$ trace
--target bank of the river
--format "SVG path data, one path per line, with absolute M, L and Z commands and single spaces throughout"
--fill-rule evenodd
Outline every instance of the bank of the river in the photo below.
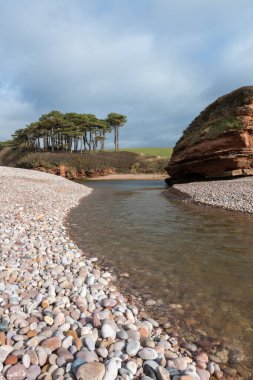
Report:
M 165 179 L 164 180 L 168 177 L 166 174 L 156 173 L 152 174 L 146 173 L 148 174 L 113 174 L 97 177 L 91 178 L 91 180 L 161 180 Z
M 141 379 L 205 380 L 211 378 L 235 378 L 233 370 L 224 368 L 224 375 L 218 365 L 208 359 L 208 355 L 195 345 L 184 343 L 184 348 L 179 346 L 177 340 L 166 333 L 157 322 L 138 310 L 136 306 L 127 301 L 111 282 L 113 274 L 97 266 L 97 258 L 87 258 L 66 235 L 64 224 L 64 219 L 69 210 L 77 205 L 80 199 L 91 192 L 88 188 L 49 174 L 19 169 L 0 167 L 0 244 L 1 248 L 0 269 L 0 288 L 1 292 L 0 305 L 0 371 L 2 380 L 42 379 L 47 380 L 76 378 L 86 380 Z
M 187 201 L 191 201 L 211 206 L 220 207 L 227 210 L 236 211 L 247 213 L 253 213 L 253 177 L 243 177 L 245 178 L 240 178 L 228 180 L 221 180 L 211 181 L 195 182 L 183 184 L 177 184 L 173 185 L 173 188 L 188 196 Z
M 47 173 L 54 174 L 73 180 L 77 179 L 84 180 L 96 177 L 105 176 L 109 174 L 126 174 L 130 175 L 135 174 L 153 175 L 157 176 L 161 173 L 165 173 L 164 169 L 169 158 L 164 157 L 150 156 L 127 151 L 111 152 L 106 151 L 100 152 L 83 152 L 83 154 L 66 152 L 37 152 L 21 151 L 16 148 L 6 147 L 0 151 L 0 165 L 36 170 Z

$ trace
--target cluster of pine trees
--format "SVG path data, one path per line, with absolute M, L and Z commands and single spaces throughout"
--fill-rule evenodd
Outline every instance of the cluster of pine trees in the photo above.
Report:
M 127 117 L 121 114 L 113 113 L 108 114 L 107 119 L 98 119 L 95 115 L 89 114 L 67 113 L 62 113 L 58 111 L 51 111 L 50 113 L 42 115 L 39 120 L 28 125 L 24 128 L 16 131 L 13 136 L 14 144 L 21 149 L 33 150 L 56 151 L 65 151 L 76 152 L 104 150 L 106 135 L 114 130 L 114 139 L 115 151 L 119 150 L 119 127 L 123 126 L 127 121 Z

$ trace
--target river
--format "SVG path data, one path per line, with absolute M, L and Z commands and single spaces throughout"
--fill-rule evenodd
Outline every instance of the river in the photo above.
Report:
M 118 269 L 119 272 L 127 272 L 131 275 L 127 281 L 130 290 L 156 300 L 162 299 L 154 308 L 157 312 L 169 316 L 176 316 L 180 326 L 189 332 L 189 337 L 194 330 L 197 335 L 224 338 L 227 343 L 242 348 L 248 359 L 253 357 L 253 276 L 253 216 L 245 215 L 185 203 L 180 200 L 165 197 L 163 193 L 165 186 L 163 181 L 91 181 L 82 183 L 94 189 L 93 193 L 82 201 L 79 207 L 73 210 L 69 217 L 71 232 L 80 247 L 92 254 L 99 256 Z M 174 311 L 172 304 L 179 304 L 183 307 Z

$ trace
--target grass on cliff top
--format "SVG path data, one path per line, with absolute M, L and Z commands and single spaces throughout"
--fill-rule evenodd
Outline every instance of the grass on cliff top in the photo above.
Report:
M 158 148 L 147 147 L 143 148 L 124 148 L 119 150 L 122 151 L 144 154 L 146 156 L 157 156 L 167 158 L 169 159 L 170 158 L 172 154 L 173 148 Z M 112 151 L 114 150 L 109 150 Z
M 176 148 L 177 150 L 181 150 L 187 147 L 191 146 L 204 140 L 210 140 L 214 139 L 223 134 L 227 132 L 234 131 L 242 131 L 243 127 L 242 123 L 235 117 L 223 118 L 213 121 L 208 122 L 201 124 L 199 122 L 193 121 L 189 127 L 183 132 L 183 135 L 177 143 Z

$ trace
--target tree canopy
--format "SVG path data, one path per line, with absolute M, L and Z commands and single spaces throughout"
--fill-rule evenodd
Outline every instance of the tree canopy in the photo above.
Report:
M 114 113 L 109 113 L 106 120 L 110 126 L 114 129 L 114 139 L 115 151 L 118 151 L 119 149 L 119 127 L 122 127 L 127 122 L 127 118 L 125 115 Z
M 126 123 L 126 116 L 114 113 L 110 113 L 105 120 L 97 118 L 94 114 L 62 113 L 55 110 L 43 115 L 36 121 L 31 123 L 24 128 L 16 130 L 13 136 L 14 144 L 22 149 L 53 151 L 81 151 L 79 152 L 88 151 L 104 150 L 106 135 L 114 130 L 114 134 L 118 128 Z M 115 141 L 115 150 L 118 150 L 118 133 Z

